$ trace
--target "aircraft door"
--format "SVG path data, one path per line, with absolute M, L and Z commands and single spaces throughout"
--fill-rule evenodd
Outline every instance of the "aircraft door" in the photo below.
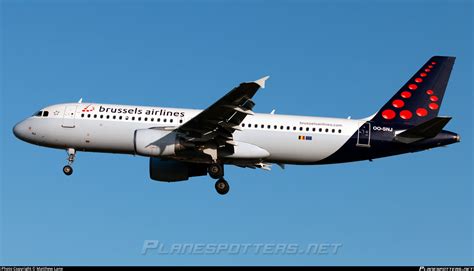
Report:
M 371 127 L 371 123 L 369 122 L 365 122 L 359 127 L 358 132 L 357 143 L 356 145 L 360 147 L 370 147 Z
M 62 124 L 62 127 L 67 128 L 74 128 L 75 126 L 75 117 L 77 106 L 78 105 L 72 105 L 70 106 L 66 106 L 64 112 Z

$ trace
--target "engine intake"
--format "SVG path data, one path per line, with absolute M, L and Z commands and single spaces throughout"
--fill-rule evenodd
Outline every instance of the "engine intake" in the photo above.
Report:
M 185 148 L 177 135 L 175 131 L 168 131 L 156 129 L 141 129 L 135 131 L 134 138 L 134 145 L 135 153 L 139 155 L 151 157 L 156 157 L 174 155 L 179 151 Z

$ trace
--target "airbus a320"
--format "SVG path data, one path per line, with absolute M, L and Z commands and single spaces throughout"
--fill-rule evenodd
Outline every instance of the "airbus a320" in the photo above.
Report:
M 460 142 L 460 135 L 443 129 L 452 117 L 438 116 L 439 111 L 455 59 L 451 57 L 433 56 L 373 115 L 363 119 L 350 119 L 254 113 L 254 96 L 260 88 L 264 88 L 268 76 L 252 82 L 242 83 L 204 110 L 93 103 L 67 103 L 48 106 L 14 126 L 13 131 L 16 137 L 29 143 L 46 147 L 66 150 L 68 163 L 63 169 L 64 174 L 70 175 L 74 172 L 72 166 L 78 151 L 129 154 L 149 157 L 149 173 L 152 180 L 171 182 L 187 180 L 191 177 L 207 175 L 216 180 L 215 188 L 220 195 L 229 192 L 229 184 L 224 178 L 224 165 L 232 165 L 247 168 L 258 168 L 269 170 L 272 164 L 282 167 L 287 164 L 306 165 L 331 164 L 367 160 L 425 150 Z

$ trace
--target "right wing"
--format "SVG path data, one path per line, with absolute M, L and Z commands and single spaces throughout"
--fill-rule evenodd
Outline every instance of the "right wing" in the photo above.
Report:
M 184 140 L 197 146 L 204 146 L 212 151 L 203 152 L 209 154 L 215 160 L 217 157 L 217 149 L 224 148 L 232 153 L 234 144 L 232 133 L 236 130 L 240 130 L 240 124 L 247 115 L 254 115 L 252 110 L 255 104 L 251 99 L 256 93 L 259 88 L 264 88 L 265 82 L 270 76 L 266 76 L 256 81 L 243 83 L 233 89 L 209 107 L 176 129 L 176 131 L 184 136 Z

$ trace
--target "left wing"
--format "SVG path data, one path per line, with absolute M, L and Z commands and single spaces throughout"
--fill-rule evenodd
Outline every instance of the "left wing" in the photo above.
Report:
M 202 147 L 203 152 L 211 156 L 215 161 L 217 158 L 217 149 L 224 148 L 232 153 L 234 144 L 232 133 L 236 130 L 241 130 L 240 125 L 246 116 L 254 114 L 252 110 L 255 104 L 252 100 L 258 89 L 265 87 L 265 82 L 270 76 L 266 76 L 254 82 L 250 82 L 242 83 L 233 89 L 216 102 L 193 118 L 176 129 L 177 132 L 183 135 L 186 142 Z

